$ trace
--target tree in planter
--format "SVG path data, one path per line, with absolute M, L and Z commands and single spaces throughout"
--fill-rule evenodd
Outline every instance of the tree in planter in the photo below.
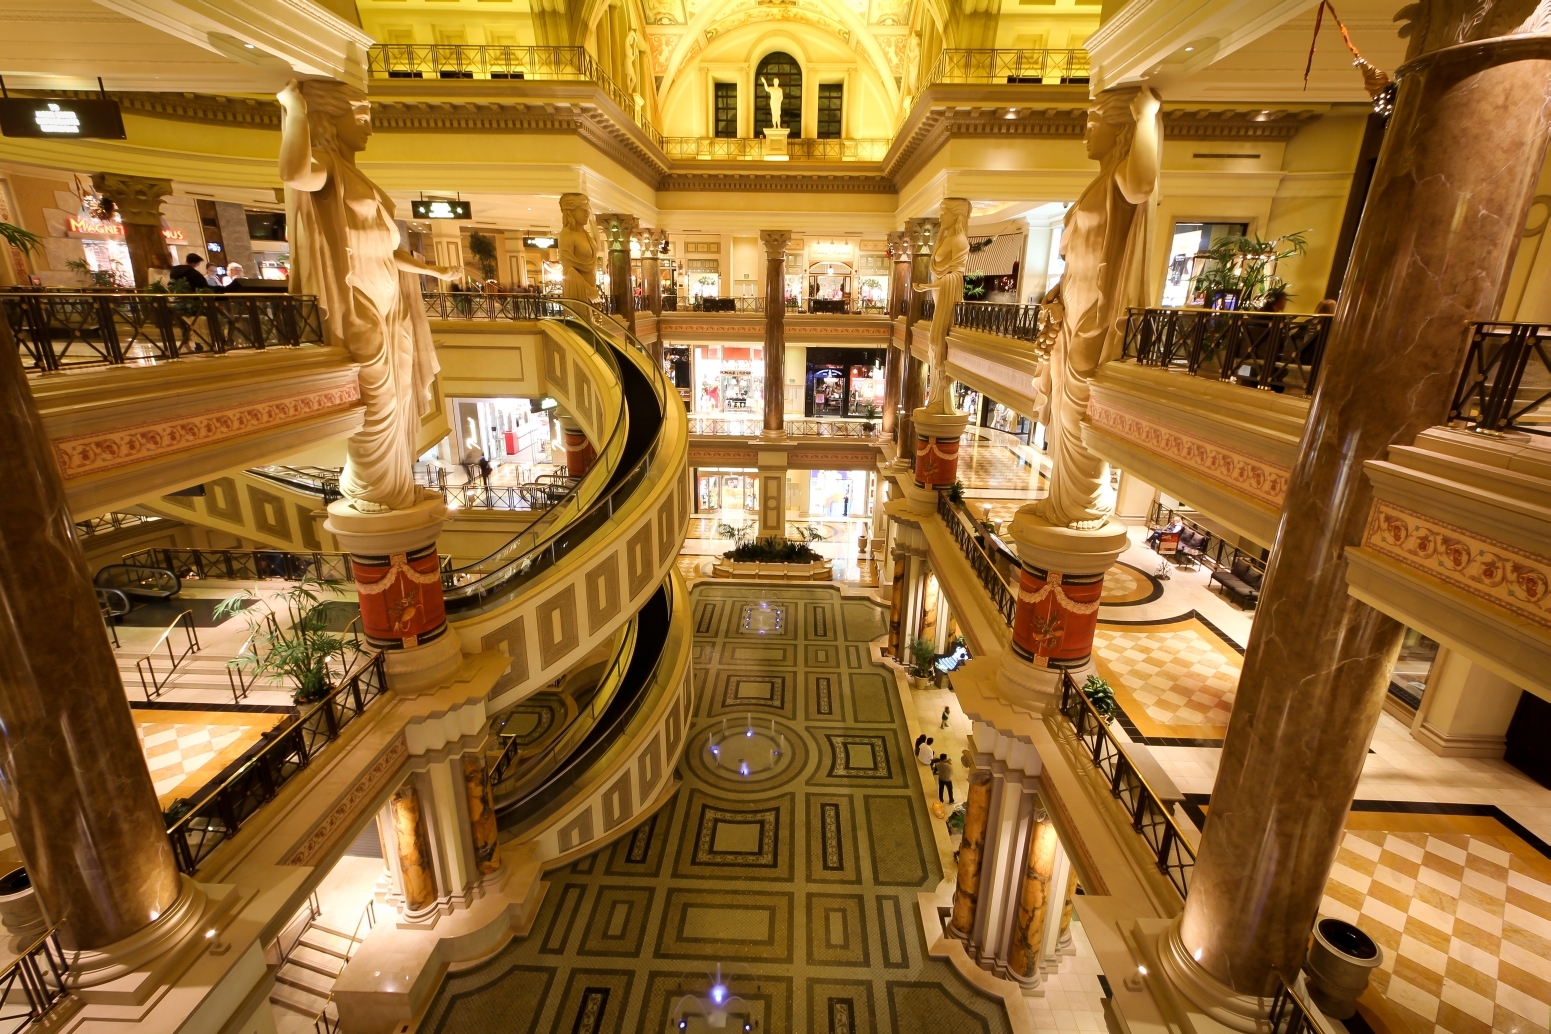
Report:
M 881 414 L 880 408 L 875 403 L 866 402 L 861 405 L 859 414 L 863 419 L 862 429 L 865 434 L 872 434 L 876 429 L 876 422 Z
M 925 679 L 933 676 L 933 666 L 936 656 L 933 644 L 927 640 L 918 638 L 912 640 L 909 646 L 909 651 L 914 663 L 913 673 L 916 677 Z
M 1235 298 L 1235 309 L 1257 308 L 1272 291 L 1288 289 L 1288 283 L 1275 272 L 1280 260 L 1306 254 L 1306 231 L 1279 236 L 1268 241 L 1255 236 L 1232 235 L 1216 238 L 1207 252 L 1207 262 L 1193 282 L 1193 294 L 1204 297 L 1209 305 L 1215 297 L 1230 296 Z
M 958 505 L 962 505 L 964 501 L 964 486 L 961 480 L 956 479 L 949 487 L 947 491 L 948 498 L 951 503 Z
M 1095 675 L 1090 675 L 1081 690 L 1107 725 L 1113 723 L 1118 711 L 1118 705 L 1112 689 L 1106 681 Z
M 86 280 L 88 286 L 95 288 L 113 288 L 118 286 L 116 278 L 111 270 L 95 270 L 83 259 L 66 261 L 66 268 Z
M 294 704 L 301 705 L 322 701 L 333 688 L 328 660 L 344 650 L 347 641 L 327 629 L 327 602 L 344 596 L 342 583 L 324 581 L 310 576 L 278 594 L 291 621 L 287 627 L 265 608 L 244 605 L 262 599 L 256 589 L 246 589 L 222 601 L 214 610 L 215 618 L 222 619 L 240 613 L 246 618 L 254 649 L 227 662 L 232 668 L 245 669 L 255 678 L 266 676 L 277 682 L 290 678 Z
M 497 278 L 497 250 L 495 240 L 489 235 L 473 231 L 469 237 L 468 248 L 475 258 L 480 270 L 482 280 L 487 281 Z

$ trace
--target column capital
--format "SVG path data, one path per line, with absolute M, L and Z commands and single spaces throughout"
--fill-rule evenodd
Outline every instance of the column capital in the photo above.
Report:
M 638 218 L 628 213 L 598 213 L 595 217 L 597 224 L 604 234 L 610 251 L 628 250 L 631 238 L 639 224 Z
M 761 230 L 760 239 L 766 250 L 768 260 L 784 259 L 785 251 L 791 240 L 791 231 L 769 230 Z
M 663 229 L 644 226 L 639 226 L 634 235 L 641 247 L 644 255 L 648 249 L 659 249 L 667 240 L 667 231 Z
M 894 261 L 906 260 L 910 257 L 911 239 L 908 231 L 902 230 L 890 232 L 887 237 L 887 247 L 890 258 Z
M 907 221 L 905 233 L 909 237 L 912 253 L 919 255 L 929 255 L 934 247 L 939 230 L 940 220 L 936 218 L 914 218 Z
M 92 175 L 93 188 L 99 193 L 112 200 L 117 207 L 125 224 L 162 226 L 160 207 L 163 196 L 173 193 L 172 181 L 145 177 L 103 172 Z

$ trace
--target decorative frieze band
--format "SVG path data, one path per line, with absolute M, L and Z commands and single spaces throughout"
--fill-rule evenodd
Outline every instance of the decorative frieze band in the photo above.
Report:
M 236 408 L 215 410 L 183 417 L 148 422 L 126 428 L 55 439 L 53 443 L 57 463 L 64 479 L 69 480 L 152 459 L 157 459 L 307 419 L 328 411 L 348 408 L 360 400 L 359 383 L 353 379 L 327 388 L 259 401 Z
M 1279 509 L 1285 498 L 1290 471 L 1261 457 L 1222 444 L 1192 433 L 1092 400 L 1087 415 L 1093 425 L 1158 454 L 1266 505 Z
M 1551 558 L 1528 553 L 1477 533 L 1377 498 L 1373 502 L 1363 545 L 1376 553 L 1522 618 L 1551 631 Z

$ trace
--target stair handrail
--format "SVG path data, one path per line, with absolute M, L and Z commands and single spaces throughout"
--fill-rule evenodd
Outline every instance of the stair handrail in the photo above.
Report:
M 284 964 L 295 950 L 311 923 L 321 916 L 321 905 L 315 888 L 304 903 L 282 929 L 276 940 L 280 948 L 280 964 Z M 284 946 L 285 933 L 295 925 L 305 912 L 306 918 L 302 923 L 289 947 Z
M 177 615 L 146 654 L 135 661 L 147 702 L 162 694 L 163 689 L 176 673 L 178 667 L 188 656 L 199 651 L 200 647 L 193 618 L 193 612 L 190 608 Z M 164 679 L 158 679 L 152 663 L 153 657 L 165 643 L 171 667 Z M 186 634 L 185 646 L 182 652 L 175 654 L 168 637 L 180 625 L 184 627 Z
M 25 999 L 26 1009 L 24 1022 L 12 1029 L 17 1032 L 40 1021 L 61 1001 L 70 994 L 65 982 L 70 960 L 57 940 L 61 922 L 54 924 L 33 939 L 0 972 L 0 1000 L 15 1010 Z M 19 1010 L 6 1017 L 12 1020 L 23 1018 Z
M 362 922 L 366 924 L 369 932 L 375 925 L 375 917 L 374 900 L 368 899 L 345 948 L 344 962 L 348 964 L 363 939 L 361 932 Z M 333 1004 L 334 993 L 332 987 L 314 1021 L 315 1034 L 337 1034 L 340 1026 L 337 1020 L 331 1021 L 327 1014 L 329 1006 Z

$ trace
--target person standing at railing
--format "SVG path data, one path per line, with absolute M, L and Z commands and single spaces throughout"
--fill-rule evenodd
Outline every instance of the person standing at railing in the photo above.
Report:
M 292 287 L 296 293 L 315 294 L 324 313 L 326 341 L 345 347 L 359 367 L 359 383 L 366 410 L 363 428 L 349 438 L 340 491 L 353 507 L 366 513 L 409 508 L 419 499 L 412 475 L 416 431 L 431 402 L 432 381 L 439 367 L 420 297 L 419 274 L 454 281 L 463 269 L 428 265 L 401 248 L 392 199 L 357 168 L 356 155 L 364 149 L 372 132 L 369 102 L 361 91 L 338 82 L 291 80 L 278 96 L 283 116 L 279 169 L 291 213 Z

